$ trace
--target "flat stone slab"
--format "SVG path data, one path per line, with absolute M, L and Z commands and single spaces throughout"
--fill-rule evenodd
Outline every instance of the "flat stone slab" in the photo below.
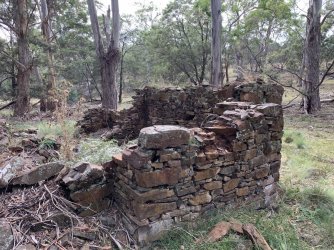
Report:
M 140 147 L 148 149 L 162 149 L 170 147 L 178 147 L 182 145 L 188 144 L 190 139 L 190 131 L 186 128 L 180 126 L 168 125 L 157 125 L 155 126 L 147 127 L 142 129 L 139 134 L 138 143 Z

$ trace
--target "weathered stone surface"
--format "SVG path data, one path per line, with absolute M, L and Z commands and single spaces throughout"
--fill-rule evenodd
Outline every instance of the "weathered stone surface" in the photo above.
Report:
M 235 179 L 233 179 L 229 181 L 223 185 L 224 192 L 226 193 L 236 188 L 239 184 L 241 179 L 239 178 Z
M 140 220 L 152 217 L 157 216 L 169 211 L 175 210 L 177 207 L 176 203 L 175 202 L 169 203 L 161 203 L 145 204 L 141 204 L 136 202 L 132 202 L 132 205 L 134 209 L 134 212 L 137 218 Z
M 255 177 L 256 179 L 260 179 L 265 177 L 268 176 L 270 169 L 270 167 L 269 166 L 265 166 L 256 170 L 255 171 Z
M 40 165 L 29 171 L 21 174 L 20 175 L 15 177 L 11 182 L 14 185 L 32 185 L 44 180 L 46 180 L 56 175 L 64 168 L 64 164 L 60 162 L 52 162 L 46 164 Z
M 133 199 L 139 202 L 144 203 L 151 201 L 153 201 L 165 199 L 171 197 L 175 195 L 174 191 L 169 189 L 153 189 L 149 191 L 141 193 L 135 190 L 126 184 L 122 182 L 120 182 L 118 183 L 122 186 L 124 193 Z
M 193 198 L 189 199 L 189 203 L 194 206 L 210 203 L 212 199 L 211 194 L 210 196 L 209 192 L 204 192 L 206 193 L 201 193 L 199 194 L 194 196 Z
M 209 131 L 211 131 L 218 135 L 231 136 L 236 134 L 236 128 L 226 126 L 222 125 L 217 125 L 215 126 L 211 126 L 209 127 L 207 126 L 203 128 Z
M 180 188 L 176 188 L 176 192 L 177 196 L 182 196 L 187 195 L 193 193 L 195 193 L 197 191 L 195 187 L 193 186 L 189 186 L 191 187 Z
M 222 187 L 222 181 L 212 181 L 214 182 L 210 182 L 203 185 L 204 189 L 209 191 L 217 189 L 221 189 Z
M 182 169 L 179 167 L 175 167 L 177 168 L 168 168 L 160 170 L 157 170 L 153 172 L 142 172 L 136 171 L 135 174 L 135 178 L 138 185 L 139 186 L 148 188 L 163 185 L 173 185 L 177 183 L 180 177 L 180 174 Z
M 78 163 L 78 164 L 74 166 L 66 176 L 62 179 L 65 185 L 72 191 L 74 191 L 88 188 L 94 184 L 99 183 L 104 177 L 106 173 L 105 172 L 103 167 L 101 166 L 88 163 Z
M 131 167 L 133 167 L 137 169 L 140 169 L 144 167 L 151 159 L 152 158 L 152 154 L 149 153 L 151 152 L 145 152 L 140 149 L 130 149 L 128 148 L 123 151 L 122 157 L 125 161 L 127 163 L 131 165 Z
M 149 225 L 144 227 L 140 227 L 137 232 L 137 239 L 142 245 L 159 239 L 164 234 L 169 230 L 172 228 L 173 224 L 174 224 L 172 219 L 168 219 L 164 220 L 152 223 Z
M 244 196 L 248 195 L 250 191 L 249 192 L 249 187 L 245 187 L 241 188 L 237 188 L 236 191 L 236 195 L 239 196 Z
M 86 190 L 81 190 L 70 194 L 70 198 L 74 201 L 84 206 L 94 202 L 96 202 L 111 194 L 113 188 L 112 184 L 104 184 L 106 185 L 102 185 L 92 186 L 90 189 Z
M 2 219 L 0 219 L 0 249 L 7 250 L 13 249 L 12 248 L 14 244 L 14 237 L 12 232 L 11 227 L 9 223 Z
M 6 187 L 9 183 L 17 174 L 25 166 L 25 162 L 24 158 L 20 157 L 14 157 L 7 162 L 1 167 L 0 168 L 0 188 L 2 188 Z
M 194 177 L 193 177 L 195 181 L 198 181 L 211 178 L 215 176 L 219 173 L 220 169 L 219 167 L 216 167 L 212 168 L 205 170 L 195 172 L 195 173 Z
M 188 143 L 190 139 L 190 133 L 188 129 L 179 126 L 163 125 L 157 125 L 155 126 L 149 127 L 142 129 L 139 135 L 138 139 L 138 143 L 141 147 L 149 149 L 161 149 L 169 147 L 178 147 Z

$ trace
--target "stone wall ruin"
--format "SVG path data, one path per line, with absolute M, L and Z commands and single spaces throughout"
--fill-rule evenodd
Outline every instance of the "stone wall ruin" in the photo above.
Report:
M 125 114 L 114 113 L 110 120 L 115 131 L 115 126 L 119 133 L 127 131 L 133 133 L 133 137 L 138 136 L 138 144 L 127 148 L 119 155 L 114 156 L 112 161 L 104 165 L 113 184 L 112 197 L 123 213 L 123 221 L 129 231 L 141 246 L 159 238 L 165 230 L 180 222 L 193 220 L 208 210 L 252 203 L 259 207 L 271 206 L 277 197 L 277 184 L 281 159 L 281 140 L 283 133 L 283 114 L 281 105 L 282 89 L 278 86 L 253 83 L 230 87 L 228 91 L 201 90 L 201 99 L 190 90 L 158 90 L 148 89 L 139 91 L 132 111 L 138 112 L 130 115 L 127 120 L 117 121 Z M 194 104 L 203 102 L 202 106 Z M 139 112 L 142 108 L 146 112 Z M 177 119 L 173 120 L 173 113 Z M 186 119 L 188 114 L 190 119 Z
M 78 124 L 82 133 L 91 133 L 103 128 L 109 128 L 110 130 L 108 137 L 123 141 L 131 140 L 137 138 L 142 128 L 154 125 L 179 125 L 189 128 L 200 127 L 203 121 L 214 112 L 215 105 L 220 102 L 227 101 L 233 101 L 250 102 L 255 104 L 266 103 L 272 103 L 281 104 L 282 100 L 283 90 L 281 86 L 274 84 L 254 83 L 235 83 L 225 86 L 221 89 L 215 90 L 208 86 L 190 87 L 182 89 L 178 88 L 157 89 L 150 87 L 146 87 L 143 89 L 138 89 L 133 97 L 133 106 L 128 109 L 122 110 L 118 112 L 96 108 L 88 110 L 85 114 L 83 119 Z

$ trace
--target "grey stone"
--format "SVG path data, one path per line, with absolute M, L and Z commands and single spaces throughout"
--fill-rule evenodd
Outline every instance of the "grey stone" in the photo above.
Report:
M 190 139 L 190 131 L 184 127 L 168 125 L 159 125 L 150 127 L 144 128 L 139 133 L 138 143 L 141 147 L 149 149 L 162 149 L 170 147 L 178 147 L 185 144 L 188 144 Z
M 25 172 L 16 177 L 12 180 L 11 184 L 16 185 L 32 185 L 36 184 L 41 181 L 46 180 L 53 176 L 57 175 L 64 167 L 64 164 L 60 162 L 52 162 L 46 164 L 40 165 L 27 172 Z
M 8 250 L 12 249 L 14 242 L 14 236 L 13 236 L 10 224 L 4 220 L 0 220 L 0 250 Z

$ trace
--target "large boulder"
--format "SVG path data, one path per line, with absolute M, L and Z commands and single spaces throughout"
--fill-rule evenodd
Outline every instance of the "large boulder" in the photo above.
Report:
M 155 126 L 147 127 L 142 129 L 139 134 L 138 143 L 142 148 L 151 149 L 161 149 L 171 147 L 178 147 L 182 145 L 188 144 L 190 139 L 190 131 L 186 128 L 178 126 L 166 125 L 157 125 Z

